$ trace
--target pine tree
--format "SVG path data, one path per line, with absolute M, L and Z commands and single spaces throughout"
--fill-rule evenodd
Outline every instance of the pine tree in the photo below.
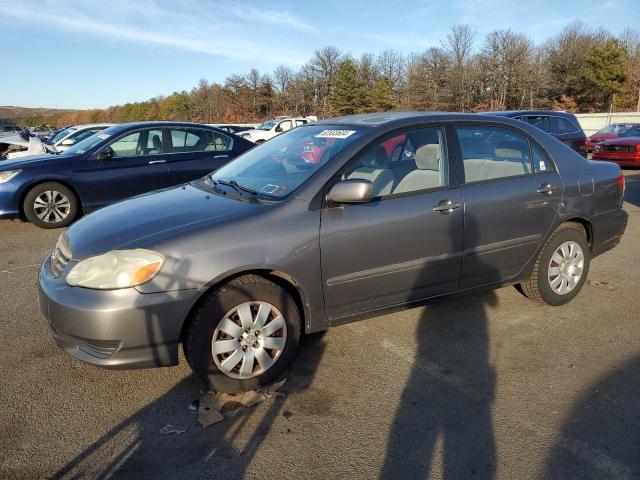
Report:
M 578 83 L 582 95 L 592 103 L 592 108 L 603 108 L 608 106 L 614 94 L 620 92 L 627 76 L 624 63 L 626 56 L 626 50 L 617 39 L 610 39 L 601 45 L 594 45 L 586 56 L 578 78 Z
M 390 81 L 385 77 L 375 80 L 374 84 L 367 92 L 365 110 L 373 112 L 388 111 L 395 109 L 397 105 L 394 99 Z
M 365 100 L 365 91 L 364 84 L 358 74 L 358 70 L 352 60 L 347 59 L 340 62 L 336 74 L 332 92 L 329 99 L 333 112 L 342 115 L 348 115 L 364 111 L 366 107 Z

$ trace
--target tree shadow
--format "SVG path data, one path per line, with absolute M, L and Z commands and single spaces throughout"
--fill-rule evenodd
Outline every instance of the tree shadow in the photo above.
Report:
M 592 385 L 573 409 L 563 426 L 559 435 L 551 449 L 547 463 L 544 479 L 570 478 L 591 479 L 614 478 L 640 478 L 640 354 L 629 361 L 615 368 L 608 374 Z
M 425 308 L 416 328 L 417 349 L 413 366 L 403 391 L 389 436 L 385 461 L 380 473 L 380 479 L 423 479 L 441 468 L 434 464 L 434 455 L 442 458 L 442 477 L 448 479 L 472 478 L 489 479 L 494 477 L 496 452 L 491 413 L 496 381 L 495 374 L 489 358 L 489 347 L 487 309 L 497 307 L 498 301 L 494 290 L 481 294 L 433 303 Z M 476 222 L 467 214 L 465 225 L 463 249 L 468 251 L 477 245 L 478 233 Z M 477 258 L 466 258 L 461 272 L 474 270 L 498 281 L 497 273 L 493 274 L 492 269 Z M 456 234 L 451 233 L 452 245 Z
M 280 391 L 283 395 L 273 394 L 259 405 L 230 412 L 225 411 L 225 421 L 205 429 L 197 421 L 197 415 L 187 407 L 204 392 L 204 383 L 193 374 L 185 378 L 163 395 L 116 426 L 57 471 L 52 477 L 56 479 L 105 478 L 115 476 L 122 478 L 240 478 L 245 472 L 277 418 L 282 415 L 287 396 L 296 394 L 310 388 L 324 352 L 323 334 L 303 335 L 293 364 L 301 366 L 288 372 L 288 380 Z M 148 341 L 153 347 L 154 360 L 170 358 L 171 345 L 161 343 L 168 333 L 172 334 L 175 329 L 164 315 L 163 321 L 152 310 L 140 308 L 144 312 Z M 189 264 L 180 264 L 171 272 L 170 289 L 179 289 L 188 284 L 185 276 L 189 270 Z M 167 424 L 186 427 L 188 431 L 178 434 L 161 435 L 160 430 Z M 126 395 L 126 392 L 114 392 L 114 395 Z

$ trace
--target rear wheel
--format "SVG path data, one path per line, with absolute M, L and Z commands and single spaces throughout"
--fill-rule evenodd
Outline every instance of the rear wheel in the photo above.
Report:
M 275 380 L 289 364 L 296 349 L 300 338 L 300 315 L 294 299 L 280 286 L 262 277 L 255 275 L 247 275 L 236 279 L 208 294 L 191 319 L 184 341 L 185 356 L 192 369 L 215 391 L 234 393 L 258 388 Z
M 56 182 L 47 182 L 35 186 L 28 192 L 23 203 L 23 211 L 28 220 L 35 225 L 41 228 L 49 229 L 66 227 L 76 218 L 79 208 L 79 202 L 75 195 L 68 187 Z
M 530 278 L 521 284 L 522 291 L 530 299 L 556 306 L 567 303 L 577 295 L 586 281 L 590 264 L 590 251 L 584 230 L 581 225 L 569 222 L 561 225 L 551 236 L 543 248 L 539 255 Z

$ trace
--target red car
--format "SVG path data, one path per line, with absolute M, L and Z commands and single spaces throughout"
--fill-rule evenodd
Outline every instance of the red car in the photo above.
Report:
M 622 166 L 640 166 L 640 124 L 628 129 L 616 138 L 598 143 L 594 146 L 593 155 L 593 160 L 602 160 L 615 162 Z
M 586 142 L 587 152 L 592 153 L 596 144 L 604 141 L 618 138 L 627 130 L 636 127 L 640 127 L 640 124 L 634 123 L 616 123 L 603 128 L 587 138 Z

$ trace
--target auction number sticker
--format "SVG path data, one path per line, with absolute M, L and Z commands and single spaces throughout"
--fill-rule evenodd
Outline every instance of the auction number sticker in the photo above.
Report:
M 347 138 L 356 132 L 352 130 L 324 130 L 315 136 L 317 138 L 331 138 L 342 139 Z

